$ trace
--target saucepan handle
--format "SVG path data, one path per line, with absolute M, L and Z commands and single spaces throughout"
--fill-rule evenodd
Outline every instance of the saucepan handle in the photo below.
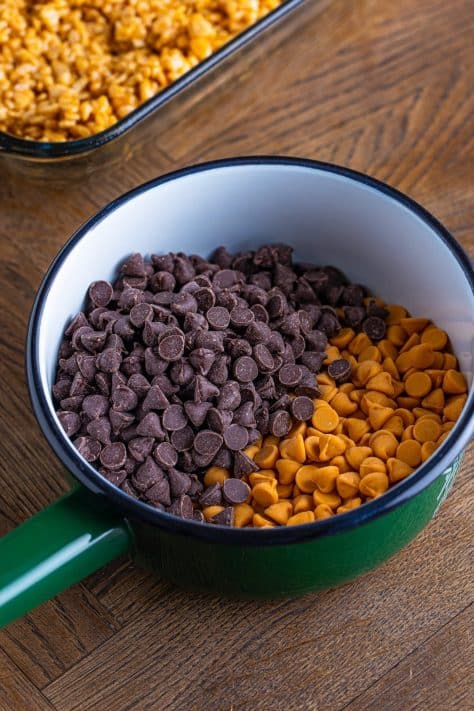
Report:
M 133 537 L 127 523 L 118 514 L 107 508 L 82 486 L 78 486 L 69 493 L 0 539 L 0 628 L 82 579 L 116 557 L 131 550 Z

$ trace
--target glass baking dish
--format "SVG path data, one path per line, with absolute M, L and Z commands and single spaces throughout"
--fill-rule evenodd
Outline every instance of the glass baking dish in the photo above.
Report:
M 235 73 L 235 57 L 239 57 L 239 74 L 245 68 L 240 61 L 254 62 L 263 49 L 262 42 L 253 42 L 251 48 L 246 46 L 253 40 L 265 33 L 264 50 L 266 54 L 272 47 L 282 43 L 288 34 L 295 31 L 295 24 L 287 20 L 274 26 L 303 4 L 319 10 L 329 4 L 329 0 L 284 0 L 281 5 L 232 40 L 173 83 L 106 130 L 83 139 L 53 143 L 28 140 L 0 132 L 0 168 L 41 179 L 55 177 L 81 177 L 106 165 L 129 159 L 146 148 L 149 143 L 159 141 L 159 124 L 156 118 L 165 119 L 164 107 L 172 107 L 174 120 L 219 84 L 230 79 L 231 72 Z M 199 84 L 199 94 L 190 90 Z M 217 67 L 220 72 L 213 72 Z

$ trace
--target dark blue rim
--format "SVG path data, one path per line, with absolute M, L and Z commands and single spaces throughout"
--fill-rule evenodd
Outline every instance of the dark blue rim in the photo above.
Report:
M 451 463 L 470 440 L 474 426 L 474 390 L 470 395 L 462 414 L 450 434 L 428 462 L 424 464 L 412 475 L 379 498 L 345 514 L 301 526 L 266 529 L 237 529 L 205 525 L 181 519 L 159 511 L 142 502 L 134 500 L 106 480 L 93 467 L 80 457 L 70 441 L 51 415 L 39 376 L 38 331 L 45 299 L 58 271 L 72 248 L 93 227 L 124 203 L 143 193 L 164 183 L 198 172 L 247 165 L 263 165 L 296 166 L 335 174 L 369 187 L 400 203 L 421 218 L 446 245 L 460 265 L 474 294 L 474 272 L 467 256 L 452 235 L 426 210 L 410 198 L 380 181 L 350 169 L 326 163 L 301 158 L 255 156 L 212 161 L 172 172 L 139 186 L 113 201 L 91 218 L 75 232 L 55 258 L 40 285 L 29 319 L 26 348 L 27 379 L 32 406 L 41 428 L 51 447 L 66 467 L 81 483 L 94 492 L 103 494 L 125 516 L 143 521 L 165 530 L 216 542 L 235 544 L 266 545 L 295 543 L 338 533 L 357 527 L 393 510 L 418 494 L 433 482 L 442 471 L 440 464 L 443 459 Z
M 118 138 L 143 121 L 214 68 L 272 25 L 302 4 L 306 0 L 285 0 L 282 4 L 224 45 L 208 58 L 200 62 L 193 68 L 158 94 L 146 101 L 129 114 L 105 130 L 86 138 L 57 143 L 26 140 L 0 131 L 0 152 L 40 160 L 62 159 L 69 156 L 84 155 Z

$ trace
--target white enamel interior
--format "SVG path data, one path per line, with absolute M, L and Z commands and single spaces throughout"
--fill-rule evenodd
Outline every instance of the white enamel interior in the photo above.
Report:
M 403 303 L 413 315 L 428 316 L 448 332 L 461 365 L 471 384 L 474 349 L 474 295 L 458 261 L 429 225 L 398 201 L 363 183 L 319 169 L 287 164 L 253 164 L 217 167 L 192 173 L 149 189 L 125 202 L 89 230 L 68 253 L 45 299 L 39 331 L 39 357 L 41 381 L 53 413 L 54 408 L 50 395 L 58 349 L 64 327 L 81 308 L 89 283 L 98 279 L 112 279 L 119 264 L 130 252 L 159 253 L 178 251 L 209 256 L 218 245 L 224 244 L 231 252 L 255 247 L 265 242 L 284 242 L 293 245 L 296 259 L 339 266 L 352 281 L 362 283 L 388 302 Z

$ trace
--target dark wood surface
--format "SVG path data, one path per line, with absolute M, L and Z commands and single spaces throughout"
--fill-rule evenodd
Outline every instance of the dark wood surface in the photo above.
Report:
M 171 109 L 164 114 L 157 141 L 144 158 L 104 172 L 90 180 L 62 185 L 34 182 L 4 174 L 0 176 L 0 536 L 42 508 L 66 490 L 60 466 L 48 448 L 30 411 L 23 371 L 23 345 L 28 314 L 36 288 L 46 268 L 69 234 L 86 218 L 120 193 L 158 174 L 193 162 L 240 154 L 281 154 L 302 155 L 343 164 L 365 171 L 405 191 L 432 211 L 474 256 L 474 235 L 472 48 L 474 9 L 471 0 L 335 0 L 321 4 L 314 0 L 271 42 L 258 47 L 176 115 Z M 260 710 L 339 709 L 364 710 L 472 709 L 472 554 L 473 450 L 471 446 L 452 492 L 435 519 L 413 543 L 381 568 L 342 588 L 292 601 L 234 602 L 182 592 L 121 560 L 105 568 L 0 632 L 0 711 L 172 709 Z

